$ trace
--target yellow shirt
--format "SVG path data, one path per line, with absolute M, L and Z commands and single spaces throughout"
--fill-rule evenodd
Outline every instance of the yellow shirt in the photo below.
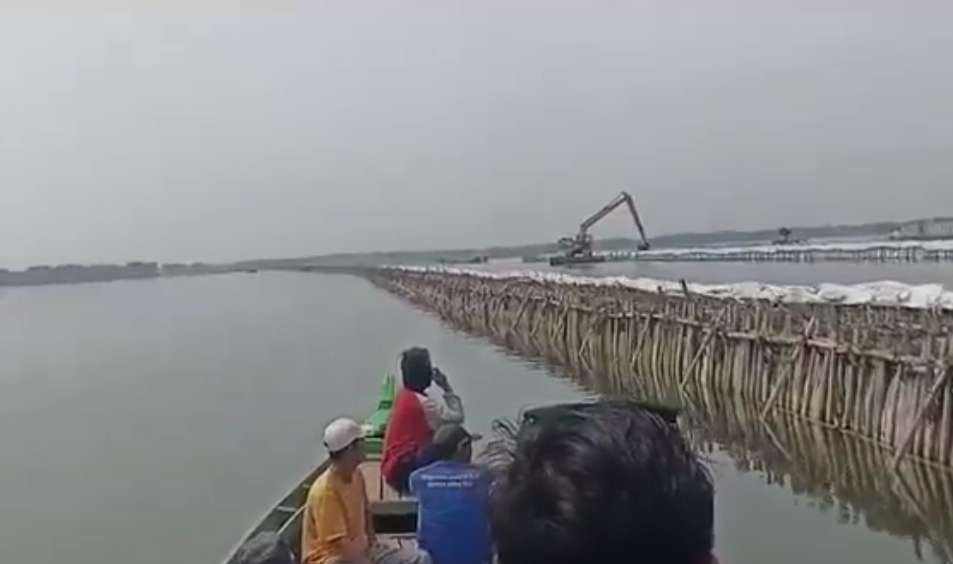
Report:
M 303 517 L 301 551 L 303 564 L 321 564 L 340 555 L 335 546 L 335 542 L 344 539 L 357 541 L 366 547 L 368 541 L 365 509 L 367 502 L 364 478 L 360 469 L 355 470 L 350 482 L 346 482 L 329 468 L 314 483 L 309 491 Z

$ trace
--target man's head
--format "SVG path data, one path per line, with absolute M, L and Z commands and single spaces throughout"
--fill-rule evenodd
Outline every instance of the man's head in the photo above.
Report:
M 518 435 L 512 461 L 494 486 L 491 496 L 491 520 L 501 564 L 616 562 L 663 564 L 706 564 L 712 560 L 713 532 L 713 487 L 710 476 L 673 425 L 667 424 L 657 415 L 630 404 L 597 404 L 550 413 L 536 422 L 524 423 Z
M 275 532 L 263 532 L 258 534 L 242 546 L 237 553 L 237 564 L 294 564 L 295 558 L 290 548 Z
M 364 433 L 361 427 L 355 421 L 345 418 L 341 418 L 331 422 L 324 430 L 324 443 L 329 452 L 329 456 L 333 464 L 347 470 L 356 469 L 365 458 L 365 453 L 363 443 Z
M 457 424 L 445 424 L 435 432 L 432 445 L 434 457 L 438 460 L 450 460 L 465 463 L 470 463 L 472 456 L 472 443 L 480 437 L 472 435 L 463 427 Z
M 403 387 L 421 393 L 431 385 L 433 370 L 429 352 L 426 348 L 414 347 L 404 351 L 401 356 L 400 366 L 402 374 Z

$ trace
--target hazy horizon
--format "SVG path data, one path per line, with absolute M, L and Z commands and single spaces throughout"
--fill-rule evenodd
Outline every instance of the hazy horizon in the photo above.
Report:
M 929 2 L 891 6 L 884 2 L 848 2 L 784 6 L 734 0 L 713 7 L 640 3 L 566 3 L 363 5 L 290 1 L 256 9 L 212 3 L 200 10 L 116 7 L 63 13 L 6 9 L 0 24 L 0 102 L 5 118 L 0 143 L 0 267 L 137 260 L 221 262 L 245 259 L 408 249 L 474 248 L 547 242 L 566 234 L 623 188 L 635 196 L 650 238 L 670 233 L 872 222 L 953 214 L 953 122 L 951 118 L 953 39 L 947 28 L 953 5 Z M 630 220 L 621 211 L 593 230 L 596 237 L 633 236 Z

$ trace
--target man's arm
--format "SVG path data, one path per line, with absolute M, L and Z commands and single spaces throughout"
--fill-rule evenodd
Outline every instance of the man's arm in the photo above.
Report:
M 361 488 L 363 492 L 365 512 L 365 528 L 368 546 L 372 546 L 376 539 L 376 532 L 374 528 L 373 517 L 370 506 L 365 487 L 363 474 L 360 474 L 362 483 Z
M 460 424 L 464 422 L 464 411 L 461 398 L 455 394 L 445 374 L 437 368 L 434 368 L 433 383 L 443 390 L 443 403 L 429 396 L 421 397 L 421 404 L 430 427 L 435 430 L 444 424 L 451 423 Z
M 464 410 L 461 398 L 452 392 L 445 392 L 443 398 L 442 402 L 429 396 L 421 397 L 421 405 L 424 411 L 427 422 L 431 429 L 435 430 L 444 424 L 451 423 L 455 423 L 459 424 L 464 422 Z

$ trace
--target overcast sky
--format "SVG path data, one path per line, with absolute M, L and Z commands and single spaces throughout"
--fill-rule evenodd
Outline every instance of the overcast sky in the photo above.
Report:
M 268 10 L 207 3 L 199 9 L 76 9 L 64 15 L 48 0 L 45 7 L 0 16 L 0 266 L 115 260 L 224 260 L 383 249 L 439 248 L 548 241 L 565 234 L 623 188 L 635 195 L 650 236 L 673 232 L 897 219 L 953 213 L 953 9 L 923 2 L 797 2 L 799 9 L 766 2 L 693 2 L 529 3 L 469 3 L 261 2 Z M 632 227 L 622 212 L 593 231 L 598 236 L 630 234 Z

